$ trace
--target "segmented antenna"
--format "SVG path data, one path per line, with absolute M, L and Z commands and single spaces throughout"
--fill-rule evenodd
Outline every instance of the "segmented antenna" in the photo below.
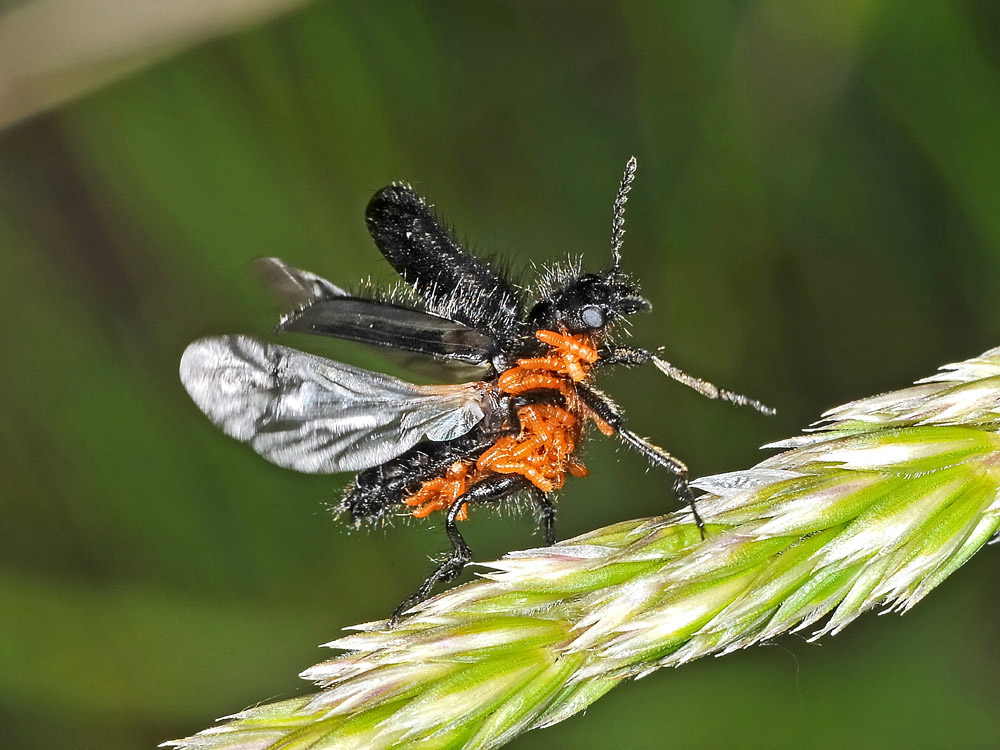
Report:
M 651 359 L 656 367 L 667 376 L 709 398 L 727 401 L 739 406 L 748 406 L 763 414 L 770 416 L 775 414 L 776 410 L 756 400 L 743 395 L 720 388 L 709 382 L 688 374 L 660 357 L 654 355 Z M 656 351 L 662 351 L 661 347 Z
M 637 165 L 636 159 L 633 155 L 627 162 L 614 204 L 614 209 L 612 233 L 612 241 L 613 269 L 618 269 L 621 262 L 621 249 L 625 232 L 625 208 L 634 178 Z

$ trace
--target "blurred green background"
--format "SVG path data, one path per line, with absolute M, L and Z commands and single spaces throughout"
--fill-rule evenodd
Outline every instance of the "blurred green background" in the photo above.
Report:
M 473 249 L 501 252 L 530 279 L 531 265 L 578 252 L 596 269 L 608 261 L 611 202 L 626 157 L 636 154 L 640 169 L 629 210 L 625 266 L 639 273 L 655 310 L 636 324 L 635 341 L 666 346 L 672 362 L 778 407 L 774 420 L 704 400 L 650 369 L 613 374 L 604 381 L 636 425 L 703 474 L 745 467 L 759 459 L 758 445 L 795 433 L 833 404 L 902 385 L 1000 343 L 1000 16 L 990 1 L 858 0 L 825 3 L 688 1 L 665 3 L 316 3 L 189 47 L 75 100 L 0 130 L 0 456 L 0 747 L 140 749 L 199 729 L 252 703 L 306 692 L 296 672 L 328 656 L 316 647 L 350 624 L 384 616 L 421 581 L 445 539 L 437 521 L 353 534 L 326 512 L 347 478 L 305 476 L 275 468 L 213 428 L 188 399 L 176 377 L 180 353 L 195 337 L 222 332 L 268 333 L 277 312 L 246 271 L 254 256 L 275 255 L 341 283 L 392 277 L 363 227 L 366 199 L 391 180 L 406 180 L 431 199 Z M 684 666 L 622 687 L 565 724 L 519 738 L 511 748 L 990 747 L 1000 736 L 996 552 L 986 550 L 905 618 L 868 616 L 817 645 L 791 635 L 768 647 Z M 561 537 L 675 507 L 663 476 L 601 438 L 587 448 L 591 479 L 571 482 L 559 501 Z M 536 543 L 530 518 L 479 512 L 466 528 L 478 560 Z M 313 339 L 313 352 L 396 372 L 377 352 Z

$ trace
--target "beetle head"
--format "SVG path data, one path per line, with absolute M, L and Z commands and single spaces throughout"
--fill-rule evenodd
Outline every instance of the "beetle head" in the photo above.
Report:
M 639 294 L 637 286 L 618 270 L 613 270 L 604 274 L 582 274 L 551 293 L 548 298 L 538 303 L 532 311 L 530 317 L 533 329 L 564 330 L 571 334 L 597 333 L 616 320 L 635 313 L 649 311 L 652 305 Z

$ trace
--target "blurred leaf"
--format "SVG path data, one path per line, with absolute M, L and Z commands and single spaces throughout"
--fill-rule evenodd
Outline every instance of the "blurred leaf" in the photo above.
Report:
M 0 128 L 82 95 L 147 66 L 201 40 L 229 32 L 302 4 L 306 0 L 217 0 L 208 4 L 190 0 L 160 3 L 137 0 L 25 0 L 0 15 Z

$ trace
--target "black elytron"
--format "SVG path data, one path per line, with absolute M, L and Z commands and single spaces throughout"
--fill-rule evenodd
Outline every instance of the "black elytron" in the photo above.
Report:
M 649 350 L 620 345 L 613 336 L 617 321 L 652 307 L 621 267 L 625 207 L 637 164 L 630 158 L 614 202 L 611 267 L 600 273 L 584 273 L 575 261 L 546 269 L 533 291 L 521 289 L 491 264 L 468 253 L 443 229 L 426 202 L 407 186 L 395 183 L 377 192 L 368 205 L 365 221 L 378 248 L 401 277 L 411 297 L 352 294 L 311 273 L 297 270 L 274 258 L 258 259 L 258 267 L 295 310 L 281 321 L 276 332 L 309 333 L 388 347 L 461 365 L 475 374 L 462 384 L 419 385 L 242 335 L 210 337 L 193 342 L 181 357 L 180 378 L 195 402 L 216 425 L 277 465 L 307 473 L 359 472 L 339 505 L 356 524 L 405 511 L 421 518 L 441 510 L 452 549 L 415 593 L 397 608 L 392 620 L 427 597 L 436 583 L 454 581 L 472 555 L 457 526 L 470 506 L 526 496 L 534 503 L 547 544 L 555 541 L 553 496 L 568 476 L 587 474 L 576 453 L 589 423 L 619 439 L 674 475 L 674 491 L 690 506 L 699 527 L 703 526 L 694 504 L 686 464 L 627 428 L 615 403 L 593 385 L 594 375 L 606 366 L 654 363 L 662 372 L 705 395 L 773 413 L 759 402 L 690 377 Z

